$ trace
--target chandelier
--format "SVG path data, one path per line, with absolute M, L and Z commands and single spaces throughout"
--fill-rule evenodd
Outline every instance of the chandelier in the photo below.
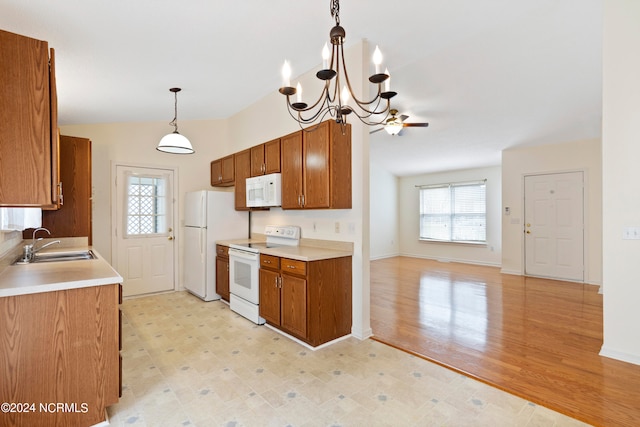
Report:
M 279 89 L 280 93 L 286 96 L 287 108 L 290 114 L 300 125 L 303 130 L 324 120 L 327 115 L 334 118 L 336 122 L 343 125 L 347 124 L 347 116 L 353 113 L 362 122 L 367 125 L 372 126 L 383 124 L 389 113 L 390 107 L 390 99 L 395 96 L 396 92 L 390 91 L 390 77 L 388 71 L 380 72 L 380 68 L 382 61 L 382 55 L 377 45 L 373 55 L 373 62 L 375 66 L 375 73 L 369 77 L 369 81 L 377 87 L 377 92 L 374 98 L 368 101 L 359 99 L 354 93 L 348 75 L 345 61 L 343 48 L 345 36 L 345 29 L 340 25 L 339 10 L 339 0 L 330 0 L 330 13 L 336 24 L 330 31 L 331 52 L 326 43 L 322 53 L 323 62 L 322 69 L 317 72 L 315 77 L 324 82 L 324 87 L 317 101 L 310 105 L 302 101 L 302 89 L 299 82 L 295 88 L 290 84 L 291 70 L 289 63 L 285 61 L 282 71 L 284 86 Z M 292 95 L 296 95 L 296 102 L 291 101 Z M 353 107 L 349 105 L 350 98 L 354 102 Z M 341 94 L 337 93 L 342 86 Z

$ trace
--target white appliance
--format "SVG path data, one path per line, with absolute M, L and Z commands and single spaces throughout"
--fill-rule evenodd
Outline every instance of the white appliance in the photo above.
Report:
M 281 206 L 282 194 L 281 174 L 278 173 L 246 178 L 246 201 L 247 207 L 268 207 Z
M 259 316 L 259 282 L 260 250 L 268 247 L 285 246 L 298 246 L 300 237 L 300 228 L 296 226 L 265 226 L 266 242 L 239 244 L 230 244 L 229 254 L 230 270 L 230 309 L 257 324 L 265 324 L 265 319 Z
M 235 211 L 235 201 L 233 192 L 203 190 L 185 193 L 184 218 L 184 246 L 183 258 L 184 286 L 188 291 L 206 301 L 221 299 L 215 290 L 216 274 L 216 241 L 226 239 L 239 239 L 246 238 L 249 233 L 248 216 L 247 212 Z

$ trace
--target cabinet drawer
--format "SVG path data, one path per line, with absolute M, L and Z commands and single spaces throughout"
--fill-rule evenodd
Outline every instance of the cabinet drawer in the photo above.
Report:
M 280 265 L 280 257 L 262 254 L 260 256 L 260 264 L 261 268 L 273 269 L 278 270 Z
M 281 261 L 281 271 L 306 276 L 306 262 L 297 260 L 282 258 Z
M 228 253 L 229 247 L 227 246 L 220 245 L 216 245 L 216 252 L 217 256 L 224 257 L 228 257 Z

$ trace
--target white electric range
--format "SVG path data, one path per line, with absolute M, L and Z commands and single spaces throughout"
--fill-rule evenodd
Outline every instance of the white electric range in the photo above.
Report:
M 270 225 L 265 227 L 266 242 L 257 242 L 238 244 L 233 243 L 229 245 L 230 285 L 230 309 L 257 324 L 264 324 L 266 320 L 259 316 L 259 284 L 260 250 L 265 248 L 283 246 L 298 246 L 300 238 L 300 226 L 274 226 Z

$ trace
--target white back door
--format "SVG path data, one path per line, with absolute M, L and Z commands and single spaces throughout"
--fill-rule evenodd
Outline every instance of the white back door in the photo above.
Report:
M 115 220 L 113 225 L 114 243 L 114 266 L 124 279 L 123 288 L 123 296 L 129 296 L 175 290 L 175 281 L 174 218 L 174 173 L 172 169 L 153 168 L 116 165 L 114 199 Z
M 525 176 L 525 274 L 571 281 L 584 281 L 584 215 L 583 172 L 563 173 Z

